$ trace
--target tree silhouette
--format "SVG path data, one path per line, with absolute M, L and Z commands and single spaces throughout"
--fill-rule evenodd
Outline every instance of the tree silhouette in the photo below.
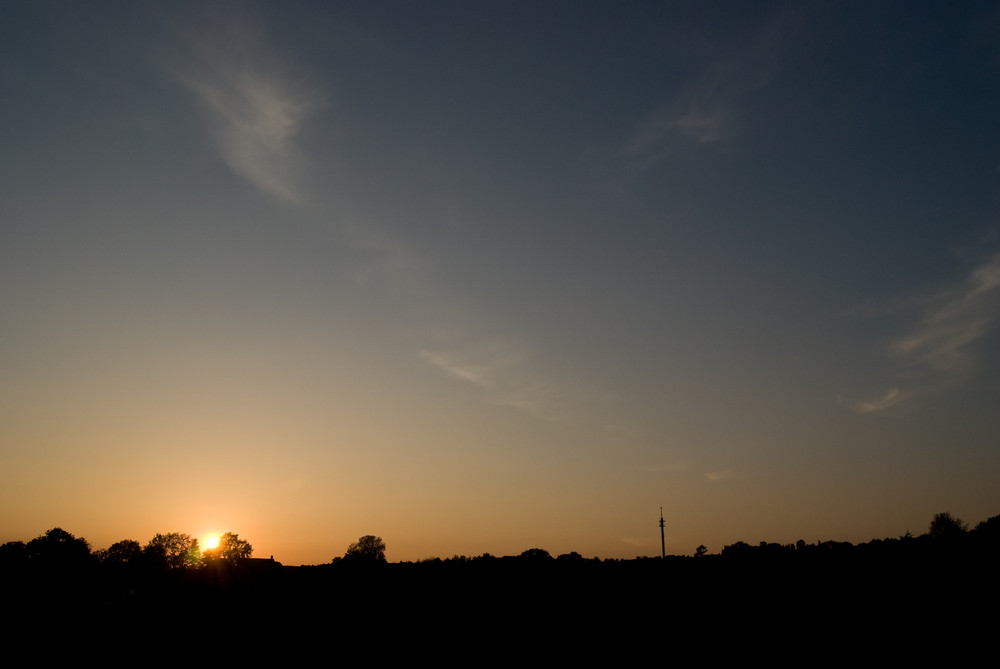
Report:
M 138 541 L 132 540 L 122 540 L 112 544 L 109 548 L 95 553 L 102 564 L 129 564 L 138 558 L 142 553 L 142 548 Z
M 974 530 L 980 537 L 995 540 L 1000 538 L 1000 516 L 994 516 L 979 523 L 975 526 Z
M 537 548 L 530 548 L 522 552 L 518 557 L 523 560 L 536 561 L 543 561 L 551 559 L 551 556 L 547 550 L 535 547 Z
M 197 539 L 193 538 L 187 534 L 174 532 L 165 534 L 156 534 L 143 551 L 152 559 L 160 561 L 168 568 L 180 568 L 197 566 L 200 559 L 200 553 Z
M 943 512 L 935 515 L 930 524 L 929 529 L 929 533 L 932 538 L 942 540 L 947 540 L 954 539 L 964 534 L 967 530 L 966 524 L 949 512 Z
M 379 537 L 372 535 L 366 535 L 359 538 L 358 542 L 352 543 L 343 557 L 347 560 L 370 562 L 386 562 L 385 554 L 386 546 L 384 541 Z
M 84 564 L 90 559 L 90 547 L 85 539 L 77 537 L 57 527 L 49 530 L 43 535 L 28 542 L 26 546 L 26 550 L 29 561 L 37 564 L 61 567 Z
M 249 558 L 252 554 L 253 549 L 250 542 L 240 539 L 236 533 L 227 532 L 221 536 L 217 547 L 213 549 L 205 551 L 204 556 L 205 560 L 222 560 L 230 563 L 234 563 L 242 559 Z
M 20 541 L 11 541 L 0 545 L 0 569 L 17 568 L 23 567 L 27 562 L 28 557 L 27 548 L 24 542 Z

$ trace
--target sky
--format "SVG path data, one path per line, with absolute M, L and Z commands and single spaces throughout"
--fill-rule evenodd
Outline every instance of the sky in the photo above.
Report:
M 744 542 L 861 541 L 924 532 L 934 513 L 948 511 L 972 524 L 1000 513 L 1000 9 L 996 3 L 848 2 L 29 2 L 0 5 L 0 541 L 32 539 L 57 525 L 99 547 L 177 530 L 199 538 L 231 530 L 283 564 L 327 563 L 364 534 L 383 537 L 389 561 L 543 550 L 612 559 L 660 554 L 660 508 L 670 555 Z

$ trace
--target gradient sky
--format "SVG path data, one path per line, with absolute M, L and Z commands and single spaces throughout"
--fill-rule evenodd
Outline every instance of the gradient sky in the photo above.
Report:
M 99 3 L 13 1 L 0 8 L 0 541 L 28 540 L 57 525 L 101 548 L 126 537 L 145 543 L 157 532 L 237 532 L 263 555 L 291 564 L 328 562 L 364 533 L 382 536 L 392 561 L 461 554 L 515 554 L 531 547 L 608 558 L 659 554 L 658 510 L 663 506 L 669 554 L 743 541 L 859 541 L 925 531 L 933 513 L 947 510 L 972 523 L 1000 513 L 1000 6 L 981 2 L 465 2 Z

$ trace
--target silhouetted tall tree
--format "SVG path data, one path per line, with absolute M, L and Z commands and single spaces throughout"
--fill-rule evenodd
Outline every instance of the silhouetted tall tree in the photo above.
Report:
M 0 545 L 0 568 L 4 569 L 17 568 L 21 568 L 27 564 L 28 555 L 25 543 L 21 541 L 11 541 Z
M 983 540 L 988 540 L 994 542 L 1000 541 L 1000 516 L 994 516 L 977 524 L 974 529 L 975 533 Z
M 63 568 L 87 563 L 90 559 L 90 547 L 85 539 L 77 537 L 57 527 L 49 530 L 43 535 L 28 542 L 26 549 L 29 561 L 35 564 Z
M 138 541 L 132 540 L 122 540 L 112 544 L 109 548 L 97 552 L 96 555 L 99 561 L 104 564 L 117 565 L 128 564 L 139 558 L 142 554 L 142 548 Z
M 967 530 L 966 524 L 949 512 L 943 512 L 935 515 L 930 524 L 929 529 L 929 533 L 932 538 L 940 540 L 950 540 L 962 536 Z
M 171 568 L 180 568 L 197 566 L 200 559 L 200 553 L 197 539 L 193 538 L 187 534 L 174 532 L 165 534 L 156 534 L 144 550 L 145 554 L 154 560 L 162 561 L 165 566 Z
M 251 557 L 253 550 L 251 544 L 247 541 L 240 539 L 236 533 L 228 532 L 221 536 L 217 548 L 204 551 L 204 558 L 209 561 L 214 560 L 222 560 L 227 562 L 234 563 L 242 559 Z
M 386 546 L 384 541 L 379 537 L 372 535 L 366 535 L 359 538 L 358 542 L 352 543 L 345 554 L 344 558 L 348 560 L 371 562 L 386 562 L 385 554 Z
M 550 553 L 544 549 L 539 548 L 530 548 L 522 552 L 518 557 L 523 560 L 542 561 L 552 559 Z

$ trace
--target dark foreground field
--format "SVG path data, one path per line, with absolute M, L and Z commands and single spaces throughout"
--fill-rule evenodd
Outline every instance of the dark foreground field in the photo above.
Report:
M 63 569 L 27 567 L 3 571 L 4 609 L 13 616 L 5 628 L 9 639 L 51 638 L 91 648 L 173 652 L 210 647 L 249 661 L 283 655 L 317 663 L 365 650 L 378 660 L 436 658 L 434 664 L 477 664 L 488 657 L 529 664 L 594 659 L 618 663 L 730 657 L 768 657 L 812 664 L 818 657 L 889 659 L 945 657 L 992 646 L 997 621 L 997 545 L 967 542 L 955 545 L 919 539 L 852 546 L 834 544 L 814 547 L 738 546 L 722 555 L 599 561 L 572 556 L 453 559 L 411 563 L 340 563 L 308 567 L 285 567 L 263 560 L 186 570 L 160 570 L 124 565 L 115 568 L 90 564 Z

